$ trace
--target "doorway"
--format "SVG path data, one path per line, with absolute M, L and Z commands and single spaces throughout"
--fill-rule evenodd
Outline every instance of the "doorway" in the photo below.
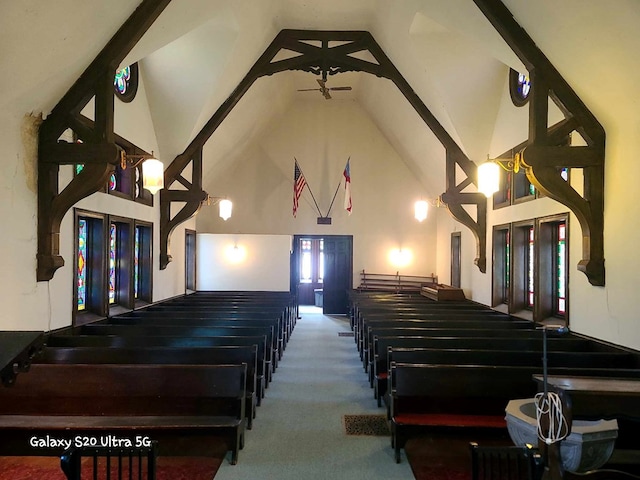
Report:
M 297 295 L 299 305 L 314 305 L 322 307 L 324 314 L 348 314 L 348 292 L 352 289 L 353 279 L 353 255 L 352 250 L 353 240 L 352 236 L 334 235 L 294 235 L 291 263 L 291 292 Z

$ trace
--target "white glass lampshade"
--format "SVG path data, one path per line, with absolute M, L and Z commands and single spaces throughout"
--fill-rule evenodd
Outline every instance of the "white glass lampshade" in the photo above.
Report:
M 428 205 L 427 201 L 423 200 L 420 200 L 415 203 L 414 210 L 414 214 L 416 219 L 420 222 L 424 221 L 427 217 L 428 213 Z
M 225 221 L 232 216 L 232 203 L 230 200 L 226 199 L 222 199 L 219 203 L 219 216 Z
M 164 166 L 162 162 L 154 158 L 149 158 L 142 163 L 143 181 L 143 188 L 147 189 L 153 194 L 154 194 L 164 187 Z
M 499 191 L 500 177 L 500 168 L 497 163 L 489 161 L 482 164 L 477 168 L 478 176 L 478 190 L 488 198 L 498 191 Z

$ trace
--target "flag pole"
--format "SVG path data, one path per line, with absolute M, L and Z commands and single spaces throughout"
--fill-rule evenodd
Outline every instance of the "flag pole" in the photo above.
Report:
M 306 182 L 306 184 L 311 195 L 319 215 L 322 217 L 322 215 L 319 208 L 315 198 L 308 182 Z M 303 172 L 298 162 L 297 161 L 297 159 L 294 155 L 294 159 L 298 166 L 302 175 L 303 175 L 305 179 L 306 181 L 306 177 Z
M 342 180 L 340 179 L 332 200 L 327 214 L 327 218 L 329 216 L 333 205 L 339 189 L 341 185 Z

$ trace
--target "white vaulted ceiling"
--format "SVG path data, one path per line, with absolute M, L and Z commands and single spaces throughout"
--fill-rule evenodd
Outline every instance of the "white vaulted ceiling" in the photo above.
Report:
M 524 69 L 520 62 L 471 0 L 232 0 L 174 0 L 122 63 L 139 62 L 159 154 L 166 160 L 179 155 L 232 92 L 281 29 L 368 30 L 422 100 L 471 160 L 482 161 L 490 150 L 509 68 Z M 137 0 L 60 0 L 53 2 L 29 0 L 3 3 L 0 7 L 0 62 L 12 88 L 3 90 L 0 107 L 23 112 L 49 112 L 138 5 Z M 640 19 L 640 6 L 633 0 L 619 0 L 611 4 L 594 0 L 504 0 L 504 4 L 598 117 L 609 101 L 620 101 L 627 87 L 632 90 L 634 76 L 620 73 L 639 69 L 636 62 L 611 46 L 628 43 L 630 51 L 638 51 L 640 40 L 632 34 Z M 396 87 L 386 80 L 363 73 L 344 73 L 329 78 L 328 85 L 352 85 L 351 92 L 335 92 L 333 102 L 358 102 L 429 194 L 435 197 L 444 190 L 444 150 Z M 204 152 L 205 185 L 240 150 L 250 147 L 297 102 L 326 102 L 319 92 L 300 92 L 296 90 L 317 87 L 313 73 L 285 72 L 258 79 L 212 137 Z M 603 76 L 613 74 L 619 77 L 620 89 L 603 92 L 596 87 Z M 596 69 L 586 58 L 598 61 Z M 25 21 L 33 26 L 25 32 Z

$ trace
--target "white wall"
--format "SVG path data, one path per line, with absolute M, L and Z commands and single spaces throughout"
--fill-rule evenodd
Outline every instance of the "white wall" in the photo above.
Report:
M 233 216 L 226 222 L 219 218 L 217 207 L 203 207 L 197 218 L 197 231 L 203 233 L 246 234 L 278 234 L 353 235 L 354 269 L 353 286 L 359 285 L 359 272 L 363 270 L 378 273 L 399 273 L 409 275 L 428 275 L 436 271 L 436 211 L 432 208 L 428 218 L 421 224 L 413 218 L 413 204 L 424 195 L 424 189 L 358 103 L 335 99 L 329 102 L 304 101 L 293 104 L 280 120 L 267 130 L 258 142 L 234 153 L 224 165 L 219 165 L 207 175 L 205 188 L 212 195 L 228 196 L 234 201 Z M 308 188 L 304 191 L 296 218 L 292 214 L 294 156 L 299 163 L 322 214 L 327 214 L 348 158 L 350 158 L 353 210 L 350 217 L 343 208 L 344 195 L 341 183 L 331 211 L 332 225 L 317 225 L 318 212 Z M 394 264 L 388 256 L 394 248 L 410 252 L 412 261 L 405 265 Z M 205 163 L 208 150 L 217 148 L 215 135 L 205 147 Z M 241 103 L 237 108 L 247 108 Z
M 196 247 L 197 251 L 196 282 L 198 290 L 217 290 L 232 291 L 237 290 L 264 291 L 290 291 L 290 254 L 292 246 L 292 237 L 288 235 L 237 235 L 215 234 L 198 234 Z

